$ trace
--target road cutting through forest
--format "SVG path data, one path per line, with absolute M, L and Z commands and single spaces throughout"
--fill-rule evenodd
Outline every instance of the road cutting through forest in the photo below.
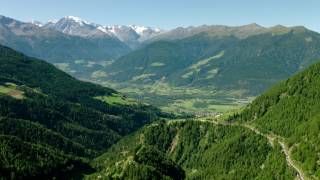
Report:
M 300 180 L 307 180 L 307 179 L 304 174 L 304 173 L 294 161 L 291 156 L 290 153 L 288 146 L 285 143 L 282 137 L 272 134 L 267 134 L 263 133 L 251 125 L 249 124 L 243 124 L 231 122 L 219 121 L 221 122 L 214 120 L 202 119 L 198 118 L 200 119 L 192 120 L 172 120 L 168 121 L 168 125 L 169 124 L 177 122 L 196 121 L 201 122 L 212 123 L 216 125 L 231 126 L 240 126 L 248 129 L 259 135 L 264 137 L 268 139 L 268 140 L 272 147 L 273 146 L 275 141 L 281 146 L 282 151 L 284 154 L 286 158 L 287 164 L 295 170 L 297 174 L 297 178 Z

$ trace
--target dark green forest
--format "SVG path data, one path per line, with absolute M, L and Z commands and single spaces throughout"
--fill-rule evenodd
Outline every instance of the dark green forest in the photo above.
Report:
M 87 162 L 102 153 L 123 136 L 159 118 L 168 116 L 152 106 L 141 104 L 124 105 L 116 104 L 108 104 L 95 98 L 97 96 L 109 96 L 116 91 L 86 82 L 79 81 L 43 61 L 28 57 L 11 49 L 1 46 L 0 51 L 0 135 L 1 142 L 0 157 L 0 176 L 16 179 L 29 177 L 80 176 L 82 172 L 92 172 L 93 170 Z
M 320 64 L 313 65 L 305 71 L 275 86 L 259 97 L 242 112 L 238 117 L 243 121 L 251 123 L 262 131 L 271 132 L 284 138 L 289 146 L 295 159 L 309 176 L 314 177 L 320 177 L 320 155 L 320 145 L 319 147 L 320 140 L 319 136 L 320 132 Z
M 162 121 L 146 126 L 139 131 L 123 139 L 114 145 L 103 155 L 93 161 L 93 166 L 99 170 L 87 179 L 95 178 L 140 179 L 154 173 L 151 177 L 158 177 L 160 173 L 162 179 L 173 179 L 167 171 L 163 170 L 168 166 L 160 166 L 170 160 L 175 167 L 179 167 L 184 173 L 186 179 L 295 179 L 297 172 L 288 165 L 283 149 L 278 142 L 283 142 L 288 148 L 288 153 L 297 167 L 302 169 L 304 177 L 310 179 L 318 179 L 319 175 L 319 117 L 320 63 L 311 66 L 306 70 L 285 81 L 279 83 L 248 105 L 243 111 L 228 118 L 228 125 L 218 125 L 208 122 L 202 122 L 196 119 L 191 119 L 184 121 Z M 246 124 L 256 128 L 264 134 L 270 134 L 276 138 L 272 144 L 264 137 L 245 127 Z M 140 151 L 147 151 L 151 151 L 142 158 Z M 139 159 L 148 159 L 148 161 L 139 161 Z M 163 162 L 159 161 L 158 157 L 162 157 Z M 154 165 L 154 161 L 159 162 Z M 144 170 L 138 170 L 133 167 Z
M 108 179 L 142 179 L 151 174 L 153 178 L 161 175 L 162 179 L 183 179 L 184 175 L 188 179 L 294 179 L 294 171 L 287 166 L 284 155 L 281 152 L 280 147 L 276 146 L 272 148 L 266 139 L 244 128 L 219 126 L 209 123 L 191 121 L 169 123 L 162 121 L 152 125 L 147 126 L 134 134 L 127 137 L 111 147 L 105 154 L 93 161 L 94 166 L 100 171 L 88 177 L 88 179 L 94 179 L 98 177 Z

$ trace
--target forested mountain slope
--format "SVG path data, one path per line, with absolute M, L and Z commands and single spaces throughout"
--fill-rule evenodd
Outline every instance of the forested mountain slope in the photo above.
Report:
M 4 46 L 0 46 L 0 146 L 0 176 L 9 178 L 54 177 L 64 178 L 85 172 L 93 169 L 86 163 L 92 158 L 100 154 L 123 136 L 156 119 L 162 115 L 159 110 L 150 106 L 141 104 L 122 96 L 114 90 L 89 83 L 79 81 L 43 61 L 28 57 Z
M 148 176 L 164 179 L 174 179 L 172 173 L 180 174 L 177 179 L 204 179 L 294 179 L 298 173 L 301 179 L 319 179 L 320 173 L 319 165 L 320 159 L 319 153 L 320 115 L 320 64 L 315 64 L 291 78 L 276 85 L 255 100 L 240 113 L 230 117 L 228 121 L 220 123 L 212 121 L 197 119 L 181 121 L 158 122 L 148 126 L 112 146 L 105 154 L 95 160 L 92 164 L 100 170 L 87 178 L 107 177 L 124 179 L 128 178 L 137 179 Z
M 262 33 L 244 38 L 238 38 L 229 34 L 218 35 L 205 32 L 181 40 L 166 42 L 156 42 L 120 58 L 108 68 L 107 75 L 105 79 L 117 82 L 124 82 L 134 84 L 152 84 L 156 82 L 163 82 L 178 86 L 183 86 L 204 87 L 211 86 L 221 90 L 242 90 L 250 95 L 258 95 L 272 85 L 280 80 L 285 79 L 302 70 L 314 63 L 320 58 L 320 35 L 303 27 L 296 27 L 290 28 L 277 26 L 266 30 Z
M 320 175 L 320 155 L 319 137 L 320 131 L 320 67 L 320 63 L 312 66 L 303 72 L 277 85 L 269 90 L 261 96 L 256 99 L 244 112 L 240 114 L 240 118 L 244 121 L 250 123 L 259 129 L 282 137 L 288 145 L 292 156 L 307 174 L 306 175 L 315 179 L 319 179 Z
M 269 144 L 267 139 L 247 129 L 240 127 L 215 125 L 209 122 L 191 121 L 193 120 L 182 122 L 177 121 L 172 123 L 162 122 L 148 126 L 139 131 L 133 135 L 125 138 L 115 145 L 110 148 L 107 153 L 96 159 L 93 163 L 100 171 L 87 177 L 89 179 L 103 178 L 104 179 L 112 178 L 119 179 L 215 179 L 294 179 L 295 174 L 293 170 L 287 166 L 285 157 L 281 152 L 281 148 L 277 145 L 273 147 Z

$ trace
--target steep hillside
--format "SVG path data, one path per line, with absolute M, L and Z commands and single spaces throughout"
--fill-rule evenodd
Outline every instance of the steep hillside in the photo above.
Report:
M 113 90 L 89 83 L 79 81 L 43 61 L 28 57 L 4 46 L 0 46 L 0 145 L 0 177 L 14 178 L 51 177 L 81 176 L 81 173 L 91 172 L 92 168 L 87 163 L 90 159 L 99 155 L 123 136 L 156 119 L 162 115 L 158 109 L 138 103 L 125 97 Z
M 320 86 L 320 63 L 312 66 L 303 72 L 277 85 L 269 90 L 264 94 L 256 99 L 244 112 L 239 115 L 242 121 L 249 123 L 261 130 L 279 136 L 280 139 L 284 139 L 293 158 L 302 168 L 306 174 L 305 175 L 318 180 L 320 176 L 320 168 L 319 164 L 320 160 L 320 148 L 319 144 L 320 124 L 320 94 L 319 90 Z
M 151 83 L 163 79 L 167 81 L 179 76 L 181 70 L 186 69 L 196 63 L 198 59 L 209 57 L 213 54 L 218 54 L 225 49 L 229 48 L 231 45 L 236 43 L 238 39 L 232 36 L 225 36 L 221 37 L 211 36 L 205 33 L 201 33 L 193 37 L 173 42 L 164 41 L 160 41 L 149 45 L 144 48 L 131 53 L 119 59 L 107 69 L 112 72 L 108 73 L 110 79 L 115 80 L 119 82 L 126 81 L 134 83 Z
M 285 159 L 278 146 L 272 147 L 264 137 L 258 135 L 251 131 L 241 127 L 223 126 L 215 125 L 208 122 L 191 122 L 175 122 L 171 123 L 161 122 L 151 125 L 136 133 L 122 140 L 111 148 L 103 155 L 95 160 L 93 164 L 99 169 L 99 172 L 89 176 L 88 179 L 104 178 L 133 179 L 139 179 L 146 177 L 150 177 L 150 179 L 185 179 L 205 179 L 294 179 L 294 171 L 287 166 Z
M 140 84 L 153 83 L 160 81 L 176 86 L 183 86 L 204 87 L 211 86 L 221 90 L 242 90 L 250 95 L 255 95 L 259 94 L 278 81 L 289 77 L 316 62 L 320 55 L 320 34 L 301 27 L 288 28 L 280 26 L 277 26 L 266 30 L 262 33 L 244 38 L 237 38 L 229 34 L 201 33 L 188 38 L 171 42 L 156 42 L 129 54 L 121 58 L 109 67 L 106 77 L 101 79 L 112 80 L 118 82 L 123 82 Z
M 175 120 L 167 122 L 161 121 L 145 127 L 136 133 L 125 138 L 113 146 L 102 156 L 94 160 L 93 164 L 99 171 L 89 176 L 88 179 L 101 178 L 138 178 L 149 176 L 164 179 L 175 179 L 170 173 L 180 174 L 176 179 L 202 179 L 293 179 L 297 178 L 304 179 L 319 179 L 320 173 L 319 165 L 320 159 L 319 153 L 320 115 L 320 95 L 319 91 L 320 85 L 320 64 L 315 64 L 304 71 L 275 86 L 259 97 L 239 114 L 230 117 L 229 121 L 205 120 L 201 119 Z

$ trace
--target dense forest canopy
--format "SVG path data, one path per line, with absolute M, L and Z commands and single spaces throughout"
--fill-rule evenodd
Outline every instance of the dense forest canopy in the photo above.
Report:
M 124 104 L 110 103 L 101 100 L 94 97 L 101 96 L 107 98 L 116 95 L 126 102 L 126 97 L 111 89 L 85 82 L 81 82 L 43 61 L 29 57 L 1 45 L 0 50 L 0 140 L 1 145 L 0 154 L 0 176 L 14 178 L 57 176 L 72 175 L 93 170 L 88 164 L 90 159 L 99 155 L 123 136 L 160 117 L 166 115 L 156 108 L 149 105 L 137 103 Z

